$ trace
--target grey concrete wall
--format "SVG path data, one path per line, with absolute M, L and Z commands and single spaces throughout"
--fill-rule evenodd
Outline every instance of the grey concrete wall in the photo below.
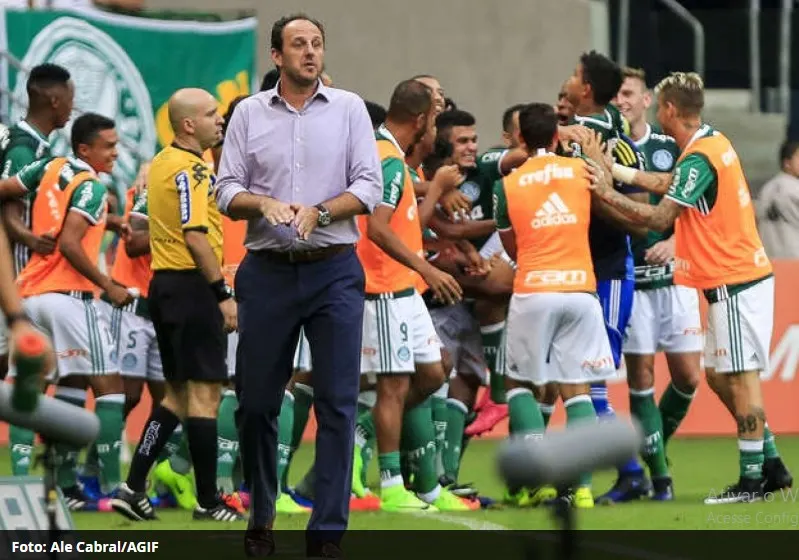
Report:
M 428 73 L 439 77 L 447 93 L 459 106 L 475 114 L 484 147 L 499 140 L 501 112 L 510 104 L 528 101 L 554 102 L 558 87 L 573 69 L 578 55 L 592 45 L 589 0 L 528 0 L 521 2 L 493 0 L 285 0 L 146 0 L 147 7 L 161 9 L 223 10 L 254 9 L 259 20 L 259 70 L 261 75 L 272 66 L 269 57 L 269 31 L 274 20 L 286 14 L 303 11 L 322 21 L 326 28 L 327 41 L 326 66 L 337 87 L 355 91 L 365 98 L 387 105 L 394 84 L 415 74 Z

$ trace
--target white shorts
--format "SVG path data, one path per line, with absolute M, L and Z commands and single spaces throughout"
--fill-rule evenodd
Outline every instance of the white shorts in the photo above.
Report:
M 613 377 L 615 373 L 614 362 L 606 331 L 601 305 L 597 297 L 587 293 L 535 293 L 531 294 L 515 294 L 511 297 L 506 328 L 506 375 L 512 379 L 542 385 L 552 382 L 575 384 L 598 382 Z
M 300 337 L 297 346 L 295 350 L 293 366 L 295 371 L 308 372 L 312 370 L 310 346 L 303 329 L 301 329 Z
M 118 372 L 114 354 L 114 342 L 107 317 L 99 311 L 96 300 L 84 300 L 60 293 L 48 293 L 40 295 L 32 296 L 23 300 L 23 308 L 36 326 L 51 338 L 56 355 L 57 371 L 50 374 L 47 380 L 52 382 L 60 378 L 76 375 L 98 375 L 113 374 Z
M 769 364 L 769 355 L 774 319 L 774 278 L 770 277 L 726 299 L 710 304 L 708 310 L 708 322 L 705 340 L 705 368 L 712 368 L 718 373 L 734 373 L 746 371 L 767 371 Z
M 488 371 L 484 360 L 482 342 L 479 323 L 464 303 L 460 304 L 431 308 L 429 312 L 436 331 L 440 338 L 452 361 L 453 369 L 450 375 L 471 376 L 478 378 L 484 386 L 488 381 Z
M 703 347 L 702 327 L 700 317 L 698 293 L 696 289 L 683 286 L 669 286 L 656 289 L 635 291 L 632 312 L 623 344 L 623 352 L 628 354 L 643 355 L 653 355 L 661 351 L 671 354 L 681 353 L 700 352 Z
M 501 258 L 512 265 L 514 264 L 512 260 L 505 250 L 498 232 L 495 231 L 479 250 L 479 254 L 485 259 L 489 259 L 496 253 L 501 253 Z
M 361 374 L 394 374 L 411 373 L 415 371 L 415 364 L 435 363 L 441 361 L 441 342 L 435 330 L 429 313 L 422 297 L 414 290 L 412 295 L 397 298 L 371 299 L 367 296 L 364 309 L 361 366 Z
M 154 381 L 164 381 L 163 369 L 155 331 L 152 321 L 144 318 L 130 311 L 115 307 L 103 300 L 96 300 L 95 302 L 100 312 L 109 323 L 112 336 L 114 340 L 114 361 L 118 364 L 120 376 L 132 378 L 143 379 Z
M 7 355 L 9 350 L 8 341 L 7 328 L 6 323 L 5 316 L 0 310 L 0 356 Z

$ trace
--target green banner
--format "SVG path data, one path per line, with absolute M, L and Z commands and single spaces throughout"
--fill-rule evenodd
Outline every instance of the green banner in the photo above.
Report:
M 20 11 L 0 8 L 0 48 L 21 61 L 25 70 L 44 62 L 56 63 L 69 70 L 75 84 L 75 116 L 88 111 L 99 113 L 115 119 L 120 140 L 119 155 L 113 175 L 117 188 L 125 189 L 134 179 L 141 161 L 150 159 L 158 149 L 171 142 L 173 134 L 168 121 L 166 102 L 173 92 L 182 87 L 200 87 L 214 94 L 220 102 L 220 112 L 224 113 L 232 98 L 250 93 L 256 64 L 256 20 L 252 18 L 232 22 L 212 23 L 166 21 L 111 14 L 92 9 L 68 11 Z M 24 117 L 27 103 L 25 86 L 26 74 L 18 71 L 4 59 L 0 71 L 0 79 L 5 90 L 13 92 L 11 99 L 4 99 L 5 113 L 12 123 Z M 54 151 L 59 154 L 69 153 L 69 126 L 53 135 Z

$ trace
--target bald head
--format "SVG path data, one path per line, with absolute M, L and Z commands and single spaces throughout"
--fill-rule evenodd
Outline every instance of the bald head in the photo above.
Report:
M 176 136 L 183 139 L 192 138 L 198 143 L 201 150 L 212 147 L 218 143 L 221 138 L 222 117 L 218 114 L 218 102 L 209 92 L 196 88 L 185 88 L 177 91 L 171 96 L 168 102 L 168 113 L 171 126 Z

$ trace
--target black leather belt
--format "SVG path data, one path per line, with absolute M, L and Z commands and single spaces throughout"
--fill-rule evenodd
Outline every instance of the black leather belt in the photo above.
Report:
M 284 264 L 290 264 L 309 263 L 321 261 L 342 253 L 348 250 L 353 249 L 354 245 L 350 244 L 338 244 L 320 248 L 297 251 L 255 250 L 250 252 L 255 256 L 274 262 Z

